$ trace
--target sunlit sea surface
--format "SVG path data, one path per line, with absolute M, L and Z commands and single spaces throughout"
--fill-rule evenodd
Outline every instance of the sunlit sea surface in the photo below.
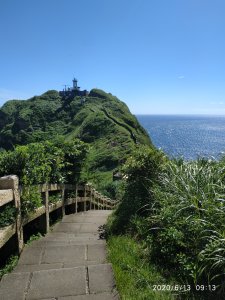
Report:
M 207 116 L 185 115 L 138 115 L 136 116 L 141 124 L 148 132 L 153 143 L 157 148 L 161 148 L 170 157 L 182 157 L 187 160 L 194 159 L 198 157 L 215 157 L 217 160 L 225 151 L 225 116 Z

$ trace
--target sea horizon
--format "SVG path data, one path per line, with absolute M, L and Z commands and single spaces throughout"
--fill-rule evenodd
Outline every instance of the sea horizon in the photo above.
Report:
M 159 113 L 161 114 L 146 113 L 140 114 L 142 113 L 135 113 L 132 115 L 139 116 L 197 116 L 212 117 L 225 117 L 225 114 L 222 115 L 218 114 L 174 114 L 176 113 L 172 114 L 167 114 Z

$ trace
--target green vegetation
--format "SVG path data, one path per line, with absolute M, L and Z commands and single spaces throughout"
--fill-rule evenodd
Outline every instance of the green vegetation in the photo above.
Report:
M 137 211 L 139 215 L 146 215 L 147 211 L 146 209 L 149 204 L 149 200 L 151 202 L 150 192 L 149 188 L 153 186 L 157 180 L 159 172 L 162 167 L 164 162 L 166 159 L 163 153 L 157 150 L 150 148 L 146 146 L 139 146 L 128 159 L 123 167 L 123 171 L 127 178 L 123 193 L 122 201 L 120 205 L 116 211 L 114 221 L 111 225 L 111 230 L 115 233 L 120 233 L 126 230 L 128 225 L 131 218 Z
M 18 262 L 19 257 L 15 255 L 12 255 L 8 260 L 6 264 L 3 268 L 0 269 L 0 281 L 2 277 L 6 274 L 10 273 L 16 266 Z
M 31 235 L 29 239 L 26 243 L 26 245 L 31 245 L 32 242 L 38 240 L 42 237 L 44 236 L 39 232 L 36 234 Z
M 0 111 L 0 145 L 1 149 L 0 156 L 0 176 L 11 174 L 19 175 L 20 183 L 23 187 L 21 196 L 22 204 L 22 213 L 25 217 L 39 207 L 43 205 L 43 201 L 36 185 L 48 182 L 55 183 L 73 183 L 78 181 L 83 182 L 91 181 L 97 188 L 113 198 L 119 198 L 119 194 L 121 183 L 112 181 L 114 171 L 118 170 L 138 143 L 151 145 L 150 139 L 135 117 L 131 115 L 126 105 L 115 97 L 100 90 L 94 89 L 84 101 L 81 97 L 68 98 L 60 97 L 58 91 L 49 91 L 40 96 L 36 96 L 26 101 L 11 100 L 4 104 Z M 10 205 L 5 205 L 0 211 L 0 228 L 15 222 L 16 212 Z M 53 203 L 58 200 L 55 195 L 50 195 L 49 202 Z
M 17 265 L 19 258 L 19 256 L 17 255 L 11 255 L 4 266 L 0 269 L 0 280 L 4 275 L 12 272 Z M 33 241 L 40 239 L 42 237 L 41 233 L 36 233 L 38 234 L 31 235 L 29 239 L 26 244 L 26 245 L 30 245 Z
M 61 193 L 56 193 L 58 194 L 50 195 L 49 198 L 49 202 L 50 204 L 54 204 L 57 203 L 57 202 L 62 200 L 61 195 Z
M 117 98 L 98 89 L 93 89 L 83 102 L 81 97 L 68 98 L 60 97 L 58 91 L 49 91 L 40 96 L 36 96 L 26 101 L 11 100 L 4 104 L 0 111 L 0 144 L 3 149 L 11 149 L 16 145 L 27 145 L 25 144 L 47 141 L 55 141 L 62 137 L 68 142 L 77 137 L 90 145 L 90 150 L 87 155 L 85 166 L 82 172 L 82 181 L 90 180 L 102 191 L 106 189 L 112 182 L 113 171 L 118 169 L 131 153 L 136 144 L 144 144 L 151 145 L 148 135 L 140 125 L 137 120 L 129 111 L 128 107 Z
M 49 91 L 40 96 L 36 96 L 26 101 L 9 100 L 0 110 L 0 175 L 17 174 L 23 187 L 22 198 L 22 211 L 24 216 L 43 204 L 38 190 L 32 185 L 50 182 L 60 183 L 65 182 L 90 181 L 101 191 L 113 198 L 121 200 L 120 204 L 107 225 L 107 235 L 109 235 L 109 257 L 113 264 L 122 299 L 174 299 L 170 297 L 185 299 L 221 299 L 225 293 L 224 275 L 225 259 L 225 158 L 218 161 L 200 159 L 192 162 L 186 162 L 182 160 L 169 160 L 164 153 L 155 149 L 146 133 L 124 103 L 113 96 L 94 88 L 85 99 L 78 97 L 70 98 L 60 97 L 57 91 Z M 156 293 L 150 288 L 157 281 L 164 283 L 190 286 L 190 291 L 185 293 L 179 292 L 179 296 L 169 293 Z M 0 210 L 0 226 L 6 226 L 12 223 L 16 213 L 9 204 Z M 123 176 L 123 180 L 112 182 L 113 173 L 119 171 Z M 57 195 L 50 195 L 50 204 L 58 200 Z M 211 291 L 201 288 L 210 285 Z
M 81 141 L 76 139 L 69 141 L 59 139 L 54 142 L 46 141 L 38 143 L 33 143 L 22 146 L 16 146 L 14 150 L 4 151 L 0 152 L 0 177 L 9 174 L 14 174 L 18 176 L 23 187 L 21 197 L 22 202 L 21 203 L 22 214 L 25 216 L 37 208 L 43 205 L 41 196 L 37 186 L 33 185 L 48 183 L 74 183 L 79 180 L 82 167 L 88 151 L 88 145 Z M 0 209 L 0 218 L 1 216 L 0 226 L 3 227 L 8 225 L 14 222 L 16 214 L 15 209 L 8 205 L 7 205 Z M 55 200 L 50 198 L 50 202 Z
M 16 214 L 16 208 L 10 203 L 2 207 L 0 207 L 0 228 L 3 227 L 5 227 L 14 223 L 15 222 Z
M 47 182 L 55 183 L 66 182 L 72 183 L 77 181 L 80 175 L 82 164 L 83 163 L 88 151 L 88 146 L 84 143 L 77 139 L 73 139 L 67 142 L 60 138 L 53 141 L 46 141 L 38 143 L 33 143 L 23 146 L 17 146 L 11 151 L 4 151 L 0 152 L 0 176 L 3 176 L 7 174 L 14 174 L 19 176 L 22 185 L 26 185 L 39 184 Z
M 225 193 L 225 160 L 223 159 L 219 162 L 201 159 L 191 162 L 180 160 L 169 161 L 161 152 L 151 149 L 147 150 L 141 147 L 127 162 L 124 169 L 127 179 L 125 185 L 121 204 L 115 212 L 109 223 L 111 234 L 117 234 L 128 232 L 143 242 L 148 259 L 150 264 L 155 264 L 180 284 L 189 285 L 194 299 L 219 299 L 224 293 L 225 241 L 224 235 L 225 231 L 225 209 L 224 205 Z M 206 286 L 210 285 L 214 291 L 195 291 L 202 285 Z
M 120 294 L 121 300 L 138 300 L 136 299 L 145 300 L 153 299 L 157 300 L 160 299 L 164 300 L 169 299 L 175 299 L 170 291 L 158 291 L 155 287 L 155 285 L 169 285 L 168 280 L 162 277 L 158 270 L 154 266 L 149 264 L 145 257 L 143 245 L 137 242 L 129 236 L 118 236 L 116 237 L 110 237 L 108 241 L 108 258 L 112 263 L 116 281 L 117 288 Z

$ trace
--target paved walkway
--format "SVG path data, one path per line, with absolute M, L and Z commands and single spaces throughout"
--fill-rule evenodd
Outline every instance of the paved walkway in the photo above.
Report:
M 107 263 L 106 258 L 106 249 L 105 240 L 99 240 L 98 227 L 106 222 L 107 216 L 112 212 L 100 210 L 101 211 L 91 211 L 70 215 L 66 215 L 61 222 L 56 224 L 51 232 L 44 237 L 36 241 L 32 242 L 31 246 L 26 246 L 13 273 L 4 276 L 0 284 L 0 300 L 29 300 L 33 299 L 66 300 L 118 300 L 119 298 L 115 288 L 115 284 L 111 264 Z

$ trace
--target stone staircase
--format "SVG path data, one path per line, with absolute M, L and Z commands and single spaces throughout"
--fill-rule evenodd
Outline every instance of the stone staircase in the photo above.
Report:
M 111 211 L 105 210 L 91 210 L 64 216 L 61 222 L 56 224 L 51 231 L 42 238 L 33 242 L 25 247 L 21 255 L 17 266 L 11 274 L 5 275 L 0 283 L 0 300 L 32 300 L 36 299 L 49 300 L 81 300 L 85 299 L 102 300 L 115 300 L 119 298 L 116 288 L 111 264 L 107 263 L 106 256 L 106 245 L 105 241 L 99 238 L 98 228 L 105 223 L 107 218 Z

